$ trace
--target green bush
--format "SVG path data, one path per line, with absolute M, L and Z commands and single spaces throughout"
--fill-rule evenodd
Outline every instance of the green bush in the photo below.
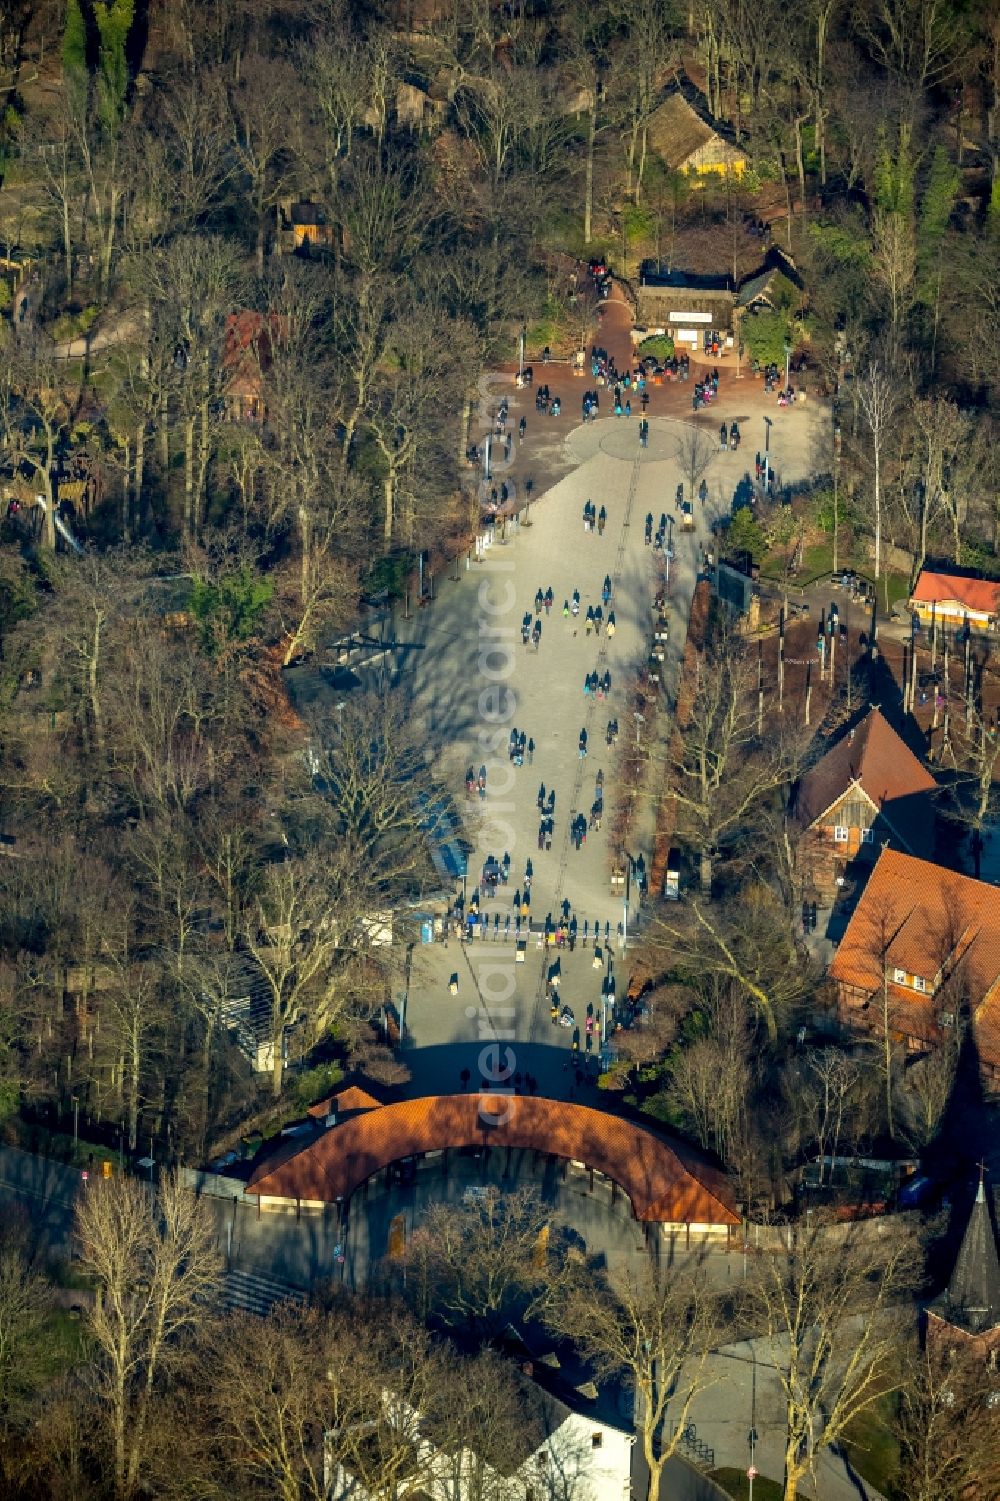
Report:
M 833 494 L 829 491 L 819 491 L 812 496 L 812 518 L 815 525 L 826 534 L 833 534 L 835 519 Z M 843 528 L 845 519 L 845 508 L 842 502 L 839 508 L 839 525 Z
M 189 607 L 199 624 L 203 648 L 214 656 L 226 642 L 249 640 L 254 634 L 273 596 L 274 586 L 246 565 L 214 582 L 196 576 L 192 582 Z
M 319 1065 L 298 1076 L 294 1082 L 291 1092 L 297 1106 L 304 1111 L 311 1105 L 329 1095 L 343 1077 L 343 1072 L 338 1064 L 332 1062 Z
M 641 341 L 638 347 L 638 353 L 643 356 L 649 356 L 661 360 L 667 360 L 673 357 L 674 351 L 674 342 L 671 336 L 665 335 L 652 335 Z
M 774 363 L 783 369 L 785 358 L 785 341 L 790 339 L 791 327 L 787 314 L 768 310 L 764 310 L 753 313 L 743 320 L 741 327 L 742 338 L 750 357 L 763 364 Z
M 67 313 L 54 320 L 50 330 L 53 338 L 57 343 L 70 342 L 87 334 L 96 322 L 100 309 L 92 303 L 75 314 Z
M 414 559 L 408 554 L 395 554 L 378 559 L 370 569 L 363 586 L 366 593 L 376 595 L 385 590 L 392 599 L 402 599 L 407 580 L 414 566 Z
M 752 556 L 759 557 L 764 550 L 764 537 L 762 528 L 754 516 L 750 507 L 742 507 L 734 514 L 726 535 L 727 546 L 731 549 L 748 551 Z
M 987 576 L 995 576 L 997 568 L 997 558 L 992 549 L 985 542 L 962 539 L 960 563 L 962 567 L 975 569 Z

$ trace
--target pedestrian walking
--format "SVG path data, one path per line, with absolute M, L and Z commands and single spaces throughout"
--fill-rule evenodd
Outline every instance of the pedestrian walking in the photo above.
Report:
M 578 745 L 580 759 L 586 758 L 587 753 L 588 736 L 586 728 L 582 728 L 580 734 Z
M 526 747 L 527 759 L 529 766 L 533 764 L 533 757 L 535 749 L 535 744 L 532 738 L 529 737 Z
M 542 811 L 544 807 L 546 796 L 546 788 L 544 782 L 539 785 L 539 790 L 537 796 L 537 806 L 539 811 Z

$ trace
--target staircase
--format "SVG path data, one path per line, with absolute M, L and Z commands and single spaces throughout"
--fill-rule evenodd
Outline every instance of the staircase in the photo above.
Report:
M 219 1305 L 227 1311 L 243 1311 L 265 1316 L 283 1302 L 303 1303 L 306 1295 L 302 1290 L 270 1277 L 234 1268 L 224 1275 L 219 1291 Z

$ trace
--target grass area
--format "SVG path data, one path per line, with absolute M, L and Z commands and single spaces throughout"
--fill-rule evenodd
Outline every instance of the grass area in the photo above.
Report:
M 804 550 L 801 569 L 788 583 L 797 588 L 805 587 L 815 580 L 831 573 L 833 566 L 832 538 L 825 539 Z M 909 576 L 903 573 L 890 572 L 884 574 L 879 584 L 878 599 L 880 609 L 890 613 L 895 604 L 909 596 Z M 785 556 L 783 550 L 767 554 L 761 562 L 761 577 L 772 582 L 783 582 L 785 568 Z M 870 579 L 872 575 L 872 559 L 865 554 L 858 555 L 848 554 L 841 547 L 838 558 L 838 569 L 848 569 Z
M 891 1494 L 900 1459 L 898 1442 L 892 1430 L 894 1399 L 889 1397 L 862 1413 L 851 1425 L 843 1445 L 851 1465 L 865 1480 L 886 1495 Z
M 710 1476 L 726 1493 L 737 1501 L 749 1501 L 749 1480 L 744 1470 L 730 1467 L 724 1467 L 710 1472 Z M 759 1475 L 754 1479 L 753 1501 L 782 1501 L 783 1489 L 781 1484 L 767 1477 Z

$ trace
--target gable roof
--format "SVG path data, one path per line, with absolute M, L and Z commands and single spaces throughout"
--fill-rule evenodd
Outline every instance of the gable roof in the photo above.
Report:
M 811 827 L 857 784 L 907 849 L 914 853 L 928 853 L 932 820 L 925 802 L 928 795 L 936 790 L 936 780 L 874 706 L 859 724 L 844 735 L 801 778 L 794 799 L 795 816 L 804 827 Z
M 349 1112 L 362 1111 L 380 1108 L 382 1103 L 366 1090 L 357 1085 L 348 1085 L 324 1099 L 309 1107 L 307 1114 L 314 1118 L 323 1118 L 332 1113 L 343 1114 Z
M 717 145 L 719 162 L 745 159 L 745 153 L 725 140 L 718 130 L 696 111 L 678 88 L 669 94 L 650 117 L 648 130 L 649 142 L 671 169 L 682 169 L 696 153 L 709 144 Z
M 951 1278 L 946 1289 L 931 1305 L 935 1312 L 949 1323 L 974 1334 L 986 1332 L 1000 1326 L 1000 1261 L 995 1234 L 983 1184 L 981 1180 Z
M 833 980 L 872 995 L 881 989 L 884 974 L 898 968 L 932 983 L 943 969 L 958 979 L 967 995 L 980 1061 L 992 1070 L 1000 1070 L 1000 888 L 903 853 L 886 848 L 880 855 L 828 970 Z M 932 1041 L 938 1031 L 933 996 L 888 983 L 899 1024 L 913 1035 Z
M 725 1175 L 624 1118 L 579 1105 L 531 1096 L 468 1094 L 405 1101 L 357 1114 L 301 1147 L 296 1153 L 264 1157 L 251 1172 L 247 1193 L 308 1201 L 332 1202 L 349 1196 L 365 1181 L 394 1162 L 435 1150 L 486 1145 L 543 1151 L 565 1159 L 580 1160 L 617 1182 L 630 1197 L 638 1220 L 657 1222 L 733 1225 L 740 1223 L 731 1186 Z
M 259 396 L 262 383 L 262 374 L 270 368 L 274 344 L 280 339 L 285 329 L 285 321 L 277 314 L 267 314 L 247 309 L 226 316 L 222 354 L 222 364 L 227 392 L 232 395 Z
M 990 614 L 1000 614 L 1000 582 L 922 570 L 911 594 L 911 602 L 927 605 L 934 603 L 956 603 L 972 611 Z
M 755 272 L 744 278 L 739 284 L 736 300 L 738 307 L 745 308 L 759 300 L 769 304 L 769 294 L 776 277 L 782 277 L 798 291 L 804 291 L 804 284 L 792 258 L 777 246 L 771 246 L 761 267 Z

